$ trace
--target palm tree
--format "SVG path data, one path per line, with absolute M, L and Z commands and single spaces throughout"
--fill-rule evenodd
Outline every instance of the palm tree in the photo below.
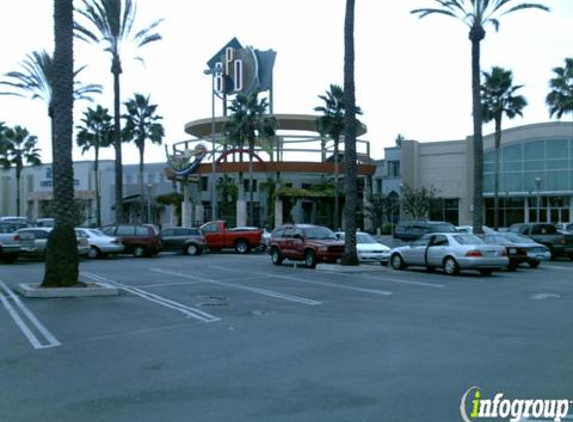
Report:
M 331 84 L 329 91 L 326 91 L 325 95 L 320 95 L 319 98 L 324 101 L 324 106 L 314 107 L 315 111 L 322 113 L 316 120 L 317 131 L 324 137 L 329 137 L 333 140 L 334 146 L 334 168 L 335 172 L 334 209 L 334 228 L 336 229 L 340 226 L 339 195 L 338 187 L 339 171 L 339 146 L 340 138 L 343 134 L 345 129 L 344 113 L 345 115 L 344 93 L 344 89 L 337 84 Z M 359 108 L 356 107 L 356 114 L 362 114 Z
M 483 143 L 482 126 L 483 122 L 480 77 L 481 73 L 480 64 L 480 44 L 486 35 L 485 26 L 491 23 L 497 31 L 499 27 L 499 21 L 497 17 L 521 10 L 528 9 L 537 9 L 549 11 L 548 7 L 540 4 L 526 3 L 515 4 L 512 0 L 473 0 L 469 1 L 463 0 L 434 0 L 437 8 L 424 8 L 412 10 L 411 13 L 416 14 L 421 18 L 434 14 L 439 14 L 459 19 L 469 27 L 469 38 L 471 42 L 472 67 L 472 94 L 474 173 L 474 196 L 473 227 L 474 233 L 481 234 L 483 230 Z
M 355 93 L 354 62 L 355 58 L 354 47 L 354 18 L 355 0 L 346 0 L 346 6 L 344 32 L 344 112 L 345 152 L 344 156 L 345 174 L 344 184 L 345 192 L 345 222 L 344 226 L 345 234 L 345 249 L 342 261 L 342 265 L 359 265 L 356 247 L 356 218 L 358 189 L 357 184 L 357 163 L 356 138 L 358 122 L 356 118 L 357 111 Z
M 124 132 L 124 141 L 133 141 L 136 145 L 139 151 L 139 184 L 141 196 L 141 215 L 142 217 L 145 204 L 144 199 L 144 187 L 143 183 L 145 142 L 149 139 L 152 143 L 161 144 L 164 136 L 164 128 L 158 121 L 163 118 L 156 114 L 157 106 L 149 103 L 149 96 L 146 97 L 141 94 L 136 93 L 133 98 L 126 102 L 127 113 L 123 117 L 126 121 Z M 148 222 L 150 217 L 148 214 Z
M 494 121 L 495 127 L 495 152 L 496 156 L 494 190 L 494 229 L 497 231 L 499 227 L 499 184 L 500 162 L 501 124 L 504 115 L 511 119 L 515 118 L 517 115 L 522 116 L 522 110 L 527 105 L 527 101 L 523 96 L 515 94 L 523 85 L 513 86 L 513 78 L 512 71 L 497 67 L 493 67 L 490 73 L 483 71 L 484 81 L 481 88 L 483 108 L 483 118 L 485 122 Z
M 76 211 L 74 200 L 73 167 L 72 155 L 73 137 L 73 105 L 74 101 L 73 92 L 74 83 L 73 50 L 73 30 L 74 24 L 73 15 L 74 11 L 73 0 L 54 0 L 54 25 L 55 39 L 53 93 L 54 129 L 53 170 L 53 188 L 55 219 L 56 223 L 54 229 L 50 232 L 47 248 L 45 272 L 42 286 L 62 287 L 78 284 L 79 272 L 76 235 L 74 230 Z
M 266 114 L 269 105 L 266 98 L 258 99 L 258 93 L 254 92 L 247 95 L 243 94 L 238 94 L 229 107 L 231 114 L 227 123 L 226 128 L 230 141 L 241 149 L 247 142 L 249 154 L 249 192 L 250 198 L 248 218 L 248 224 L 253 226 L 254 210 L 253 187 L 253 174 L 252 161 L 256 142 L 266 141 L 275 136 L 275 132 L 277 128 L 277 120 L 273 117 Z M 239 185 L 242 183 L 242 177 L 240 177 Z
M 20 215 L 21 209 L 21 176 L 25 163 L 36 166 L 41 164 L 40 155 L 40 150 L 36 147 L 38 140 L 36 136 L 31 136 L 27 129 L 18 126 L 4 130 L 4 146 L 0 150 L 1 154 L 0 159 L 0 163 L 5 169 L 9 168 L 13 165 L 15 166 L 17 187 L 16 192 L 16 209 L 17 215 Z
M 556 75 L 556 77 L 551 79 L 550 82 L 551 91 L 546 98 L 546 103 L 549 107 L 550 111 L 550 118 L 554 115 L 559 119 L 565 114 L 569 113 L 573 114 L 573 58 L 565 58 L 565 67 L 557 67 L 552 70 Z
M 123 44 L 129 41 L 134 43 L 137 48 L 161 39 L 161 35 L 153 31 L 162 20 L 156 20 L 150 25 L 136 32 L 134 28 L 136 16 L 136 6 L 133 0 L 83 0 L 83 8 L 77 11 L 87 21 L 86 25 L 76 24 L 76 36 L 85 41 L 104 45 L 104 50 L 111 55 L 111 72 L 113 76 L 114 92 L 114 136 L 115 158 L 115 208 L 116 220 L 120 223 L 125 220 L 122 203 L 123 199 L 123 174 L 121 144 L 120 105 L 121 101 L 120 90 L 120 75 L 122 74 L 121 51 Z
M 77 126 L 78 132 L 76 136 L 76 142 L 82 153 L 83 154 L 93 148 L 95 153 L 94 170 L 95 189 L 96 201 L 96 226 L 101 227 L 101 204 L 99 180 L 99 152 L 100 148 L 109 147 L 113 142 L 113 131 L 112 118 L 109 114 L 108 110 L 99 105 L 94 109 L 90 108 L 85 112 L 82 120 L 83 126 Z
M 47 103 L 48 113 L 51 123 L 51 129 L 52 143 L 54 136 L 53 131 L 54 121 L 53 95 L 55 74 L 53 57 L 44 50 L 42 51 L 34 51 L 25 58 L 21 64 L 21 70 L 10 72 L 5 74 L 6 80 L 0 81 L 0 85 L 4 85 L 9 86 L 11 90 L 7 92 L 0 92 L 0 95 L 12 95 L 22 97 L 28 97 L 33 100 L 39 99 Z M 84 100 L 93 101 L 92 94 L 98 94 L 102 92 L 102 86 L 98 84 L 82 84 L 79 80 L 74 80 L 74 98 L 77 100 Z M 82 66 L 74 72 L 74 79 L 81 73 L 87 66 Z

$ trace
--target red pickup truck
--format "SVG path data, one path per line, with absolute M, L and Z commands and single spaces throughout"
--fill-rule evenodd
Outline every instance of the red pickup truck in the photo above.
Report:
M 236 252 L 243 254 L 248 252 L 249 250 L 261 247 L 263 243 L 262 237 L 263 229 L 226 229 L 226 221 L 214 221 L 203 224 L 200 228 L 204 235 L 206 243 L 211 251 L 234 248 Z

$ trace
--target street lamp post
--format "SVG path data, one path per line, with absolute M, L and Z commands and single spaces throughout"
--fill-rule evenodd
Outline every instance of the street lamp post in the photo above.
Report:
M 216 142 L 215 140 L 216 136 L 215 113 L 215 76 L 223 70 L 217 67 L 216 67 L 213 69 L 208 69 L 204 70 L 204 75 L 211 75 L 212 82 L 211 93 L 212 98 L 211 111 L 212 111 L 211 118 L 211 140 L 212 148 L 211 179 L 210 199 L 211 203 L 211 220 L 217 220 L 217 206 L 216 183 L 216 167 L 215 156 Z
M 539 177 L 535 177 L 536 193 L 536 209 L 537 216 L 536 220 L 539 224 L 541 220 L 540 217 L 540 190 L 543 179 Z

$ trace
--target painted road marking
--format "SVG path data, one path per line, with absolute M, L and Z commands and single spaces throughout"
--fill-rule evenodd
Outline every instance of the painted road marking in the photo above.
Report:
M 375 289 L 363 288 L 332 283 L 305 279 L 298 277 L 287 276 L 275 274 L 254 272 L 252 271 L 241 271 L 239 272 L 260 275 L 264 275 L 270 278 L 277 278 L 281 279 L 292 280 L 304 283 L 324 286 L 360 292 L 365 293 L 381 295 L 392 295 L 392 292 Z M 232 270 L 224 267 L 214 266 L 209 266 L 212 268 L 230 272 L 237 273 L 238 271 L 234 269 Z
M 372 276 L 364 275 L 359 275 L 359 277 L 371 280 L 382 281 L 382 282 L 386 281 L 395 283 L 419 286 L 435 288 L 443 288 L 446 286 L 442 284 L 433 283 L 421 282 L 409 280 L 394 279 L 383 276 L 376 277 Z
M 264 289 L 245 286 L 233 283 L 229 283 L 190 275 L 158 268 L 150 268 L 151 271 L 158 273 L 194 280 L 201 281 L 207 283 L 244 290 L 266 296 L 309 305 L 320 305 L 321 302 L 301 297 L 276 292 Z
M 0 288 L 6 292 L 8 296 L 5 296 L 0 290 L 0 300 L 15 322 L 34 348 L 39 349 L 49 348 L 54 347 L 62 345 L 61 344 L 52 333 L 48 330 L 6 285 L 3 281 L 0 280 Z M 44 343 L 33 333 L 31 328 L 26 323 L 15 308 L 11 304 L 8 298 L 12 300 L 18 309 L 28 320 L 33 326 L 43 337 Z
M 205 322 L 216 322 L 221 320 L 221 319 L 197 309 L 151 293 L 136 287 L 132 287 L 107 278 L 99 275 L 87 272 L 82 272 L 81 275 L 91 280 L 103 282 L 113 285 L 120 289 L 133 294 L 149 301 L 180 312 L 190 317 Z

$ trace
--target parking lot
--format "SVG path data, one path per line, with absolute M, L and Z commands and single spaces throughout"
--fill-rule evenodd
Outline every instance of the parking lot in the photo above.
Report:
M 460 397 L 469 387 L 480 386 L 485 393 L 503 392 L 508 397 L 573 398 L 571 383 L 573 363 L 570 329 L 573 319 L 573 263 L 565 260 L 543 263 L 540 268 L 497 273 L 487 278 L 471 272 L 453 276 L 419 270 L 395 271 L 382 266 L 352 273 L 336 273 L 289 265 L 273 266 L 265 253 L 241 255 L 223 253 L 194 256 L 167 254 L 145 260 L 126 257 L 81 262 L 82 281 L 102 281 L 120 288 L 120 296 L 99 298 L 48 299 L 25 299 L 10 293 L 18 282 L 41 282 L 43 263 L 30 261 L 0 266 L 0 393 L 1 420 L 6 422 L 51 421 L 327 421 L 449 421 L 460 420 Z

